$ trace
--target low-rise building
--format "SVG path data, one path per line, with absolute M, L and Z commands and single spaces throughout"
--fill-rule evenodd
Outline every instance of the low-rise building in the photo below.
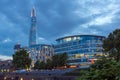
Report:
M 40 62 L 42 61 L 46 63 L 46 62 L 48 59 L 52 59 L 50 58 L 52 57 L 54 53 L 54 49 L 51 45 L 43 44 L 38 44 L 34 45 L 31 45 L 29 48 L 30 57 L 31 57 L 32 61 L 32 65 L 33 67 L 35 63 L 38 59 Z
M 55 48 L 55 53 L 57 54 L 66 52 L 67 54 L 68 52 L 68 64 L 73 65 L 80 65 L 82 63 L 88 62 L 92 59 L 97 59 L 98 56 L 102 56 L 103 54 L 103 50 L 102 46 L 103 42 L 101 41 L 103 41 L 105 37 L 104 36 L 90 35 L 75 35 L 71 36 L 68 36 L 60 38 L 59 38 L 55 41 L 57 41 L 57 43 L 54 48 Z
M 12 67 L 13 69 L 12 64 L 12 60 L 6 60 L 4 61 L 0 61 L 0 72 L 8 72 L 12 71 Z

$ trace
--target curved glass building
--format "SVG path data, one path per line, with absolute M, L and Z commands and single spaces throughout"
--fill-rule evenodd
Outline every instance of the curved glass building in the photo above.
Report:
M 89 62 L 89 60 L 94 59 L 98 58 L 97 57 L 102 55 L 102 43 L 103 45 L 102 41 L 103 41 L 105 37 L 104 36 L 90 35 L 74 35 L 72 36 L 68 36 L 56 39 L 57 43 L 55 46 L 55 53 L 58 53 L 56 54 L 67 52 L 68 54 L 68 63 L 71 65 L 78 65 L 84 62 Z

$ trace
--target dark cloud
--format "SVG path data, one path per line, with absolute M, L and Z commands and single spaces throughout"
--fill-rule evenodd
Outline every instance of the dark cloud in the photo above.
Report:
M 32 7 L 35 6 L 37 13 L 37 29 L 39 40 L 38 42 L 41 43 L 48 43 L 53 44 L 55 41 L 55 39 L 65 35 L 73 35 L 74 33 L 77 34 L 95 34 L 102 35 L 106 36 L 115 29 L 120 27 L 120 22 L 119 24 L 120 19 L 119 15 L 120 11 L 119 9 L 120 5 L 120 1 L 116 0 L 105 0 L 107 1 L 101 0 L 11 0 L 0 0 L 0 35 L 1 33 L 0 40 L 0 53 L 3 54 L 8 55 L 12 55 L 13 51 L 13 46 L 18 42 L 20 42 L 23 46 L 27 46 L 28 44 L 30 24 L 30 16 Z

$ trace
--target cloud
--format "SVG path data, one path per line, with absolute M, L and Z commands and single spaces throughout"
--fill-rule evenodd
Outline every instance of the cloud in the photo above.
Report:
M 2 43 L 7 43 L 13 41 L 9 38 L 7 38 L 3 40 Z
M 89 25 L 101 25 L 108 24 L 112 22 L 112 18 L 115 17 L 111 15 L 109 16 L 102 16 L 97 18 L 89 23 Z
M 81 18 L 85 19 L 89 19 L 90 20 L 86 20 L 86 22 L 82 24 L 81 23 L 73 29 L 71 33 L 82 34 L 91 34 L 102 35 L 107 36 L 109 33 L 110 32 L 117 28 L 119 28 L 120 26 L 118 22 L 119 19 L 120 21 L 120 17 L 118 17 L 118 16 L 120 12 L 120 8 L 119 10 L 120 4 L 119 6 L 120 1 L 114 0 L 115 1 L 111 0 L 105 0 L 107 1 L 101 0 L 100 1 L 94 0 L 86 0 L 82 1 L 76 0 L 76 4 L 78 4 L 78 8 L 76 9 L 74 13 L 80 18 L 83 19 Z
M 0 60 L 12 60 L 12 57 L 11 56 L 1 55 L 0 56 Z
M 45 38 L 41 37 L 38 37 L 38 41 L 36 42 L 40 43 L 44 43 L 46 41 Z
M 38 40 L 40 40 L 44 41 L 45 39 L 41 37 L 39 37 Z
M 42 37 L 38 37 L 38 41 L 37 39 L 38 44 L 51 44 L 51 41 Z

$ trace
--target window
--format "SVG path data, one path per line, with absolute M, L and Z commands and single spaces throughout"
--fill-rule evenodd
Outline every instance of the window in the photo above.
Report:
M 71 37 L 67 38 L 65 38 L 64 41 L 67 42 L 71 41 Z

